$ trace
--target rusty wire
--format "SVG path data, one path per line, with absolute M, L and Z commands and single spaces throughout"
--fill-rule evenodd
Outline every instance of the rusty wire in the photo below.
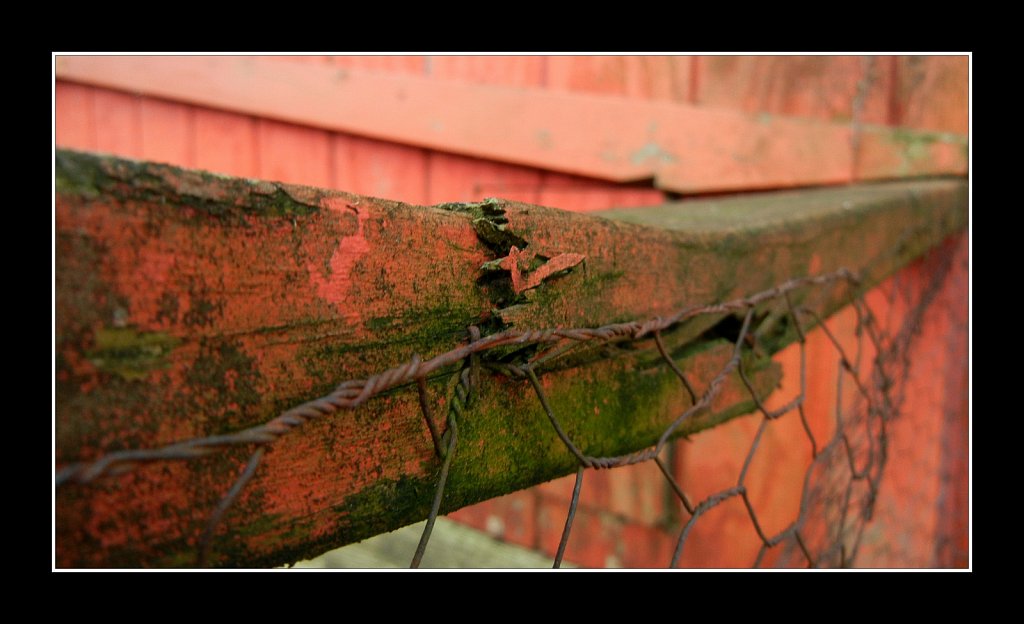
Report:
M 774 288 L 735 301 L 685 308 L 666 318 L 659 317 L 642 322 L 615 323 L 596 328 L 509 329 L 483 338 L 476 327 L 470 327 L 470 342 L 425 361 L 416 356 L 404 364 L 365 379 L 344 381 L 327 395 L 289 409 L 267 423 L 233 433 L 186 440 L 155 449 L 115 451 L 95 461 L 70 464 L 57 472 L 56 485 L 92 482 L 102 477 L 124 473 L 146 462 L 195 459 L 234 447 L 255 447 L 246 467 L 218 504 L 199 543 L 198 563 L 206 564 L 216 527 L 256 472 L 265 449 L 309 421 L 357 407 L 381 393 L 409 384 L 415 384 L 421 412 L 441 465 L 431 511 L 410 567 L 419 566 L 442 504 L 447 477 L 456 451 L 459 424 L 479 387 L 481 369 L 529 381 L 558 438 L 577 461 L 576 483 L 553 567 L 561 564 L 571 531 L 586 469 L 607 469 L 654 460 L 689 517 L 681 531 L 669 566 L 677 565 L 686 542 L 697 520 L 712 508 L 733 497 L 741 497 L 762 545 L 754 565 L 760 565 L 766 552 L 789 539 L 798 546 L 809 567 L 828 563 L 835 554 L 828 550 L 815 559 L 801 534 L 812 496 L 811 475 L 816 468 L 835 457 L 841 446 L 850 471 L 849 482 L 866 481 L 870 492 L 858 515 L 869 519 L 885 459 L 886 420 L 891 419 L 896 403 L 889 395 L 891 378 L 885 369 L 910 334 L 897 336 L 887 345 L 869 309 L 851 294 L 850 304 L 857 310 L 857 356 L 852 360 L 815 312 L 794 306 L 789 294 L 798 288 L 846 281 L 851 293 L 860 286 L 859 280 L 844 268 L 832 273 L 788 280 Z M 679 379 L 690 400 L 690 407 L 669 424 L 649 448 L 620 456 L 596 457 L 588 455 L 573 442 L 548 402 L 535 369 L 585 343 L 606 343 L 652 337 L 663 361 Z M 658 455 L 683 423 L 708 409 L 732 373 L 736 372 L 763 418 L 748 451 L 737 483 L 694 504 Z M 797 409 L 814 458 L 806 473 L 798 518 L 775 536 L 766 536 L 743 483 L 764 432 L 771 422 Z M 820 449 L 802 410 L 806 394 L 806 331 L 800 317 L 808 317 L 816 327 L 824 327 L 840 358 L 840 390 L 844 375 L 852 377 L 867 408 L 864 429 L 870 445 L 865 464 L 858 469 L 848 430 L 851 426 L 837 407 L 835 436 Z M 800 346 L 800 394 L 781 408 L 769 412 L 747 377 L 742 358 L 756 306 L 780 297 L 795 328 Z M 729 359 L 699 395 L 666 350 L 660 333 L 696 315 L 743 313 L 744 319 Z M 436 423 L 427 399 L 427 375 L 456 366 L 461 367 L 450 400 L 444 430 Z M 512 345 L 551 345 L 520 364 L 481 361 L 481 353 Z M 876 352 L 872 389 L 862 381 L 860 367 L 861 341 L 867 335 Z M 841 565 L 849 565 L 856 553 L 859 533 L 849 553 L 842 539 L 838 539 Z M 852 486 L 847 486 L 839 520 L 845 524 L 852 501 Z

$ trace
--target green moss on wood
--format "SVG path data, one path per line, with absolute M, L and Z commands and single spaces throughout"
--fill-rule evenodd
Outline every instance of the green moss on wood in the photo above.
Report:
M 162 332 L 140 332 L 132 328 L 103 328 L 95 333 L 95 347 L 87 352 L 88 359 L 101 371 L 118 375 L 128 380 L 144 379 L 152 370 L 168 367 L 167 357 L 181 340 Z
M 641 227 L 498 200 L 441 207 L 450 213 L 369 201 L 370 221 L 315 208 L 328 192 L 63 152 L 58 155 L 57 357 L 57 441 L 60 461 L 87 459 L 116 448 L 135 448 L 257 424 L 298 403 L 323 394 L 343 379 L 360 378 L 400 364 L 416 353 L 426 358 L 465 342 L 470 323 L 492 334 L 510 322 L 521 328 L 598 326 L 615 320 L 634 320 L 666 310 L 742 297 L 798 275 L 844 267 L 865 272 L 865 288 L 966 222 L 966 189 L 962 182 L 930 181 L 749 199 L 749 207 L 722 211 L 714 219 L 665 213 Z M 279 444 L 235 508 L 214 548 L 220 565 L 275 565 L 425 517 L 440 464 L 432 455 L 412 388 L 400 388 L 357 409 L 312 423 Z M 155 465 L 120 480 L 125 492 L 62 488 L 58 493 L 58 543 L 77 550 L 65 557 L 105 563 L 180 565 L 193 552 L 204 521 L 245 461 L 246 448 L 180 466 Z M 689 404 L 686 394 L 648 341 L 610 350 L 588 346 L 556 366 L 542 367 L 541 377 L 561 423 L 587 454 L 618 454 L 649 444 Z M 527 382 L 486 375 L 478 403 L 460 421 L 461 438 L 444 505 L 446 511 L 572 472 L 576 462 L 558 439 Z M 541 256 L 579 252 L 587 259 L 572 271 L 513 298 L 506 283 L 478 281 L 475 272 L 442 282 L 416 277 L 403 285 L 414 297 L 394 297 L 386 263 L 418 252 L 424 267 L 439 255 L 458 254 L 458 266 L 479 267 L 482 248 L 432 247 L 437 222 L 468 229 L 476 219 L 479 242 L 496 255 L 520 240 Z M 220 245 L 242 250 L 257 231 L 271 240 L 250 266 L 230 265 L 236 276 L 207 261 L 201 280 L 174 274 L 139 306 L 115 285 L 133 279 L 137 267 L 111 247 L 153 239 L 160 243 L 192 238 L 171 254 L 203 253 Z M 707 315 L 663 333 L 668 348 L 701 388 L 732 353 L 722 315 Z M 309 285 L 311 270 L 330 277 L 332 252 L 361 225 L 372 250 L 351 274 L 357 314 L 343 317 Z M 347 489 L 331 471 L 322 486 L 345 495 L 286 517 L 270 513 L 269 489 L 322 466 L 369 477 Z M 795 330 L 777 301 L 758 310 L 753 332 L 760 350 L 747 362 L 762 397 L 778 384 L 778 369 L 764 358 L 795 338 Z M 108 536 L 82 535 L 82 526 L 146 526 L 150 519 L 174 528 L 152 543 L 109 546 Z M 260 281 L 271 313 L 261 323 L 237 323 L 238 281 L 220 281 L 227 275 Z M 734 378 L 720 412 L 692 419 L 680 435 L 750 410 L 752 402 Z M 847 302 L 845 289 L 793 293 L 794 302 L 827 314 Z M 130 225 L 111 234 L 87 234 L 94 210 Z M 368 449 L 356 471 L 338 455 L 362 442 Z M 431 379 L 431 396 L 449 396 L 451 369 Z M 169 489 L 175 498 L 156 509 L 145 509 L 145 503 Z M 131 318 L 132 329 L 118 324 L 132 310 L 147 309 L 152 319 Z M 488 357 L 523 358 L 530 353 L 512 346 Z M 293 443 L 308 454 L 292 463 L 284 454 Z M 160 336 L 190 336 L 176 346 Z M 97 326 L 120 330 L 94 335 Z
M 187 170 L 171 166 L 103 157 L 67 150 L 58 150 L 56 154 L 56 190 L 63 196 L 78 196 L 88 199 L 108 197 L 124 201 L 135 200 L 164 204 L 169 202 L 189 207 L 205 215 L 242 224 L 245 216 L 264 217 L 305 217 L 320 211 L 317 202 L 299 200 L 276 183 L 228 177 L 197 170 Z M 323 195 L 324 191 L 314 191 L 310 194 L 313 198 Z

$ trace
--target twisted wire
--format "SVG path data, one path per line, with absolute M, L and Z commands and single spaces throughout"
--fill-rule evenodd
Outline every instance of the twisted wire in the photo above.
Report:
M 886 421 L 891 419 L 896 404 L 889 395 L 892 384 L 888 369 L 895 366 L 896 352 L 910 342 L 907 330 L 886 341 L 869 309 L 851 293 L 860 287 L 860 280 L 845 268 L 828 274 L 790 279 L 775 287 L 741 299 L 709 305 L 686 307 L 669 316 L 586 328 L 509 329 L 484 337 L 476 327 L 469 327 L 470 341 L 425 361 L 415 354 L 409 361 L 364 379 L 343 381 L 328 394 L 286 410 L 268 422 L 241 431 L 181 441 L 153 449 L 135 449 L 112 452 L 93 461 L 68 464 L 57 471 L 55 485 L 82 484 L 126 472 L 148 462 L 191 460 L 239 446 L 255 447 L 244 470 L 213 511 L 200 543 L 199 562 L 208 563 L 215 529 L 256 472 L 265 451 L 277 441 L 312 421 L 360 406 L 379 394 L 407 385 L 415 385 L 422 415 L 441 466 L 428 520 L 411 565 L 420 566 L 437 516 L 443 504 L 444 492 L 455 453 L 459 426 L 479 389 L 481 369 L 529 381 L 556 435 L 577 462 L 576 480 L 554 565 L 561 566 L 575 518 L 585 469 L 608 469 L 654 460 L 689 518 L 681 531 L 669 565 L 677 566 L 697 519 L 730 498 L 740 497 L 762 546 L 753 565 L 761 565 L 767 551 L 791 539 L 811 568 L 831 556 L 827 551 L 815 559 L 801 533 L 810 506 L 812 472 L 842 447 L 852 481 L 866 481 L 869 489 L 867 503 L 859 516 L 869 518 L 886 456 Z M 632 453 L 603 457 L 587 455 L 574 441 L 552 409 L 535 369 L 564 355 L 581 344 L 636 340 L 651 337 L 661 359 L 679 380 L 691 405 L 669 424 L 650 447 Z M 708 409 L 735 372 L 762 417 L 735 485 L 712 494 L 695 504 L 687 495 L 659 456 L 681 425 Z M 771 537 L 764 531 L 744 481 L 769 423 L 796 409 L 811 448 L 812 462 L 805 475 L 798 518 Z M 867 403 L 865 426 L 869 447 L 863 466 L 858 466 L 843 411 L 837 407 L 835 435 L 820 449 L 803 412 L 806 395 L 806 332 L 800 317 L 808 317 L 815 327 L 821 327 L 838 352 L 840 367 L 838 386 L 840 396 L 844 377 L 852 377 L 861 398 Z M 781 298 L 796 332 L 800 351 L 800 390 L 797 396 L 775 410 L 769 410 L 749 379 L 743 363 L 743 350 L 750 340 L 755 310 L 760 304 Z M 667 351 L 661 333 L 699 314 L 743 314 L 742 326 L 734 341 L 731 356 L 699 393 Z M 857 316 L 857 354 L 852 360 L 820 317 L 810 309 L 795 306 L 790 296 L 796 289 L 846 281 Z M 461 366 L 449 398 L 444 432 L 434 418 L 427 394 L 427 376 L 454 366 Z M 545 346 L 522 362 L 483 360 L 481 356 L 496 349 L 533 345 Z M 871 388 L 860 377 L 861 341 L 866 337 L 876 354 Z M 840 564 L 846 565 L 855 557 L 862 526 L 851 548 L 844 542 L 839 545 Z M 845 524 L 852 496 L 852 487 L 847 488 L 839 522 Z

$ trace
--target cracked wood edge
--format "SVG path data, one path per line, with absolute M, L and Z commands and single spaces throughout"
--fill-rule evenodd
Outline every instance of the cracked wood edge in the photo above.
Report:
M 666 206 L 631 213 L 642 225 L 499 200 L 434 207 L 411 206 L 339 192 L 229 177 L 71 152 L 57 153 L 56 249 L 56 464 L 90 459 L 117 448 L 144 448 L 264 423 L 281 410 L 324 393 L 342 380 L 365 377 L 420 355 L 427 358 L 465 342 L 467 326 L 585 327 L 668 314 L 685 306 L 742 297 L 795 277 L 848 267 L 875 282 L 966 225 L 966 184 L 960 180 L 937 180 L 794 193 L 760 218 L 752 207 L 727 209 L 721 223 L 677 224 L 677 212 Z M 216 566 L 259 566 L 284 564 L 425 518 L 438 466 L 413 390 L 399 390 L 304 428 L 276 443 L 222 526 L 213 547 Z M 241 449 L 201 460 L 153 465 L 91 485 L 64 485 L 56 491 L 57 566 L 65 567 L 191 566 L 206 518 L 246 461 Z M 527 384 L 485 375 L 479 402 L 463 423 L 442 512 L 568 474 L 575 468 Z M 646 446 L 689 403 L 680 385 L 649 348 L 634 354 L 549 372 L 541 378 L 563 425 L 588 454 L 617 454 Z M 508 276 L 480 280 L 482 264 L 494 261 L 511 240 L 522 240 L 539 257 L 580 254 L 586 260 L 517 295 Z M 701 318 L 665 336 L 687 373 L 705 382 L 728 357 L 730 345 L 698 338 L 717 318 Z M 734 379 L 710 413 L 679 433 L 684 434 L 750 410 L 750 402 Z M 836 289 L 799 297 L 825 314 L 842 304 L 846 293 Z M 750 363 L 765 394 L 778 383 L 778 367 L 763 359 Z M 442 374 L 429 383 L 435 413 L 443 414 L 451 385 Z M 477 220 L 498 221 L 514 237 L 482 239 Z M 750 204 L 775 205 L 770 195 Z M 779 336 L 771 351 L 793 336 Z

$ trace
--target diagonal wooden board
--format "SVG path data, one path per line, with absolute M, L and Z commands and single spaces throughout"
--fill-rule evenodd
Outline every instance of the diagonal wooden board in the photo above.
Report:
M 755 114 L 722 108 L 543 89 L 477 84 L 425 76 L 370 72 L 263 57 L 199 56 L 58 56 L 55 60 L 56 78 L 267 118 L 474 157 L 619 182 L 653 179 L 658 188 L 686 193 L 818 185 L 925 175 L 966 174 L 968 165 L 968 138 L 962 135 L 761 113 Z
M 228 177 L 61 150 L 56 161 L 56 467 L 96 458 L 115 449 L 145 448 L 254 426 L 349 379 L 364 378 L 420 355 L 429 357 L 465 343 L 470 324 L 488 333 L 503 328 L 589 327 L 666 315 L 683 307 L 744 297 L 794 277 L 850 268 L 870 285 L 967 225 L 966 181 L 956 179 L 915 181 L 712 201 L 666 206 L 623 213 L 633 223 L 502 201 L 420 207 L 339 192 Z M 214 545 L 215 565 L 265 566 L 289 563 L 426 517 L 439 466 L 413 389 L 399 389 L 348 412 L 307 425 L 273 445 L 258 472 L 223 524 Z M 208 515 L 241 469 L 247 454 L 241 449 L 194 461 L 156 464 L 88 485 L 66 484 L 56 490 L 57 566 L 191 566 Z M 649 343 L 615 358 L 582 357 L 574 368 L 547 371 L 541 376 L 553 408 L 578 444 L 591 454 L 617 454 L 646 447 L 690 402 Z M 574 460 L 555 435 L 528 383 L 485 375 L 478 402 L 464 421 L 442 512 L 573 472 Z M 681 366 L 701 385 L 728 359 L 732 346 L 703 333 L 721 317 L 701 317 L 664 336 Z M 515 245 L 533 250 L 539 263 L 568 253 L 585 260 L 517 295 L 507 274 L 481 270 Z M 684 434 L 750 410 L 752 401 L 733 378 L 709 413 L 679 430 Z M 847 300 L 847 290 L 837 287 L 798 293 L 798 300 L 826 315 Z M 778 383 L 778 369 L 763 356 L 749 361 L 760 393 Z M 452 388 L 449 371 L 430 380 L 430 401 L 442 415 Z M 780 349 L 794 334 L 761 327 L 766 353 Z

